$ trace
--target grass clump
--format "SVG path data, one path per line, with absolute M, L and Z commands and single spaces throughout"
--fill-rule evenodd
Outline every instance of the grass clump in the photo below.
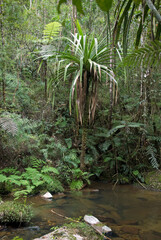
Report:
M 29 223 L 31 219 L 33 216 L 33 212 L 31 208 L 31 206 L 20 203 L 13 201 L 6 201 L 6 202 L 0 205 L 0 221 L 2 224 L 11 225 L 20 225 L 24 224 Z

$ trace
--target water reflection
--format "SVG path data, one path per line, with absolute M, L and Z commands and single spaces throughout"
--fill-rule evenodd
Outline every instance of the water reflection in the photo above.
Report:
M 152 192 L 134 187 L 135 186 L 117 186 L 113 192 L 111 185 L 104 183 L 95 183 L 90 189 L 86 189 L 80 192 L 67 193 L 64 195 L 56 195 L 52 201 L 45 200 L 38 196 L 29 198 L 29 202 L 33 204 L 35 211 L 35 217 L 30 227 L 17 229 L 8 228 L 0 232 L 0 239 L 10 240 L 17 235 L 22 237 L 26 240 L 30 240 L 40 236 L 49 232 L 51 227 L 56 225 L 60 225 L 64 223 L 64 219 L 52 213 L 51 210 L 52 209 L 61 214 L 70 217 L 76 217 L 83 216 L 86 214 L 90 214 L 95 216 L 113 229 L 119 237 L 113 239 L 142 240 L 161 240 L 161 192 Z M 92 189 L 99 189 L 99 191 L 94 190 Z

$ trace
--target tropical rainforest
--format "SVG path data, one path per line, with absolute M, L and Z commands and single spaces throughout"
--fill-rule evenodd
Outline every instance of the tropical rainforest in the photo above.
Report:
M 47 190 L 51 192 L 61 192 L 65 189 L 80 190 L 92 180 L 106 180 L 114 184 L 145 183 L 145 173 L 161 168 L 161 150 L 160 146 L 161 138 L 161 110 L 161 44 L 160 40 L 161 26 L 161 9 L 160 0 L 106 0 L 102 1 L 96 0 L 59 0 L 0 0 L 0 48 L 1 52 L 0 61 L 0 194 L 14 192 L 14 197 L 18 198 L 38 193 L 43 190 Z

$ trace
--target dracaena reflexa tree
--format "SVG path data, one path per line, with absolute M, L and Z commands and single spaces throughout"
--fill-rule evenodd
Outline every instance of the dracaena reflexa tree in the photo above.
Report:
M 110 64 L 111 50 L 107 47 L 105 38 L 100 42 L 95 38 L 88 42 L 87 36 L 83 34 L 82 30 L 78 22 L 76 23 L 77 27 L 78 33 L 72 35 L 72 39 L 68 38 L 63 38 L 67 41 L 68 47 L 64 52 L 58 52 L 57 54 L 53 54 L 49 53 L 43 57 L 48 57 L 56 59 L 55 64 L 55 76 L 49 81 L 48 86 L 49 92 L 53 92 L 54 81 L 57 81 L 57 83 L 61 83 L 63 81 L 72 77 L 72 80 L 69 97 L 69 108 L 71 113 L 72 102 L 74 102 L 75 110 L 76 108 L 77 118 L 82 126 L 82 143 L 80 161 L 80 167 L 83 171 L 85 168 L 85 158 L 86 146 L 87 138 L 88 126 L 89 121 L 94 119 L 96 107 L 98 92 L 98 87 L 102 77 L 102 74 L 110 76 L 114 81 L 112 69 L 108 68 L 106 64 Z

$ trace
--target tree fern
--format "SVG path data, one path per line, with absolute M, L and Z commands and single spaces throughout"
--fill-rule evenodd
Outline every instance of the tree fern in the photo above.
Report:
M 145 67 L 158 66 L 161 64 L 161 42 L 157 41 L 153 42 L 151 42 L 148 46 L 147 43 L 144 47 L 137 49 L 131 53 L 127 55 L 127 57 L 123 60 L 123 64 L 128 66 L 132 65 L 133 67 L 141 64 Z

